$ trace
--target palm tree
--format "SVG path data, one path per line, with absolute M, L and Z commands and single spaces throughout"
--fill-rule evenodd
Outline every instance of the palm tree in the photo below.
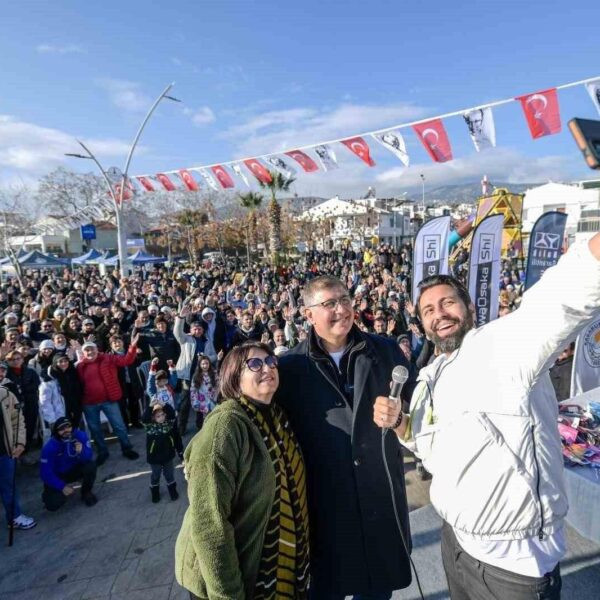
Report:
M 288 192 L 291 185 L 296 180 L 293 178 L 287 178 L 280 172 L 269 171 L 271 178 L 270 183 L 259 182 L 261 187 L 269 190 L 271 194 L 271 200 L 269 204 L 268 214 L 269 226 L 269 243 L 272 262 L 276 265 L 279 261 L 279 253 L 281 250 L 281 208 L 277 200 L 276 196 L 279 191 Z
M 241 206 L 249 211 L 248 218 L 248 222 L 246 230 L 247 259 L 248 265 L 248 269 L 250 269 L 251 256 L 250 249 L 251 243 L 254 239 L 256 228 L 256 212 L 262 203 L 264 197 L 260 194 L 249 192 L 244 194 L 238 194 L 238 198 Z

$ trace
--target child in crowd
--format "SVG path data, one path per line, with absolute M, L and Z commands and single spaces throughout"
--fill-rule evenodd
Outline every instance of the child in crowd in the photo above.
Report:
M 154 358 L 151 363 L 147 383 L 147 387 L 146 391 L 150 399 L 150 405 L 157 403 L 163 405 L 168 404 L 175 410 L 175 388 L 177 384 L 177 375 L 174 363 L 171 359 L 167 361 L 169 371 L 168 375 L 164 370 L 158 370 L 159 358 Z
M 199 431 L 202 427 L 205 416 L 214 409 L 217 403 L 218 391 L 217 377 L 214 369 L 208 357 L 204 355 L 199 355 L 198 360 L 198 365 L 194 374 L 190 391 L 191 405 L 196 414 L 196 425 Z
M 147 461 L 151 467 L 151 482 L 150 487 L 152 502 L 156 503 L 160 501 L 160 478 L 162 473 L 167 483 L 167 487 L 171 500 L 177 500 L 179 496 L 174 476 L 174 460 L 176 453 L 181 459 L 183 455 L 183 447 L 181 438 L 177 432 L 175 411 L 169 403 L 162 404 L 156 400 L 145 411 L 143 421 L 146 432 Z

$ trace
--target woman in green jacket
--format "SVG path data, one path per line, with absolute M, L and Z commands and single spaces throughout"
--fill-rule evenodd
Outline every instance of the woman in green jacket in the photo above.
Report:
M 282 598 L 303 599 L 307 597 L 309 570 L 308 520 L 304 464 L 298 444 L 282 409 L 271 401 L 279 383 L 276 357 L 266 344 L 249 342 L 231 350 L 224 360 L 221 371 L 221 392 L 225 400 L 210 413 L 201 432 L 194 437 L 185 451 L 185 467 L 190 505 L 185 515 L 176 546 L 176 576 L 179 583 L 189 591 L 191 599 L 228 600 L 273 600 Z

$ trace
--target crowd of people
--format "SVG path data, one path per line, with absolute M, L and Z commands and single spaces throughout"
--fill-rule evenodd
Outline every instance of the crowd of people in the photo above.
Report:
M 151 465 L 150 500 L 159 503 L 161 475 L 172 501 L 178 498 L 173 462 L 184 457 L 183 441 L 192 411 L 196 430 L 204 429 L 185 450 L 190 505 L 177 547 L 177 577 L 192 597 L 305 597 L 310 563 L 312 600 L 358 594 L 356 598 L 380 599 L 410 582 L 410 535 L 402 469 L 387 467 L 401 455 L 399 442 L 386 436 L 383 454 L 375 451 L 381 443 L 380 427 L 404 431 L 403 413 L 386 404 L 391 371 L 398 363 L 407 366 L 408 383 L 402 391 L 405 408 L 423 375 L 447 350 L 423 314 L 423 307 L 411 303 L 411 247 L 373 249 L 306 253 L 299 261 L 280 267 L 231 259 L 209 263 L 138 269 L 131 275 L 101 274 L 97 267 L 78 267 L 61 271 L 27 271 L 0 284 L 0 484 L 7 521 L 21 530 L 35 526 L 35 520 L 22 512 L 13 480 L 16 459 L 28 467 L 39 462 L 42 504 L 50 511 L 60 509 L 74 492 L 73 482 L 80 481 L 81 500 L 89 507 L 98 502 L 93 490 L 97 468 L 110 458 L 102 423 L 107 421 L 126 459 L 139 459 L 127 431 L 145 429 L 147 462 Z M 500 317 L 514 312 L 522 300 L 523 274 L 513 261 L 504 261 L 500 283 Z M 224 556 L 220 535 L 237 544 L 223 528 L 235 503 L 235 538 L 248 536 L 244 548 L 235 547 L 234 556 Z M 288 536 L 295 552 L 269 552 L 255 543 L 258 535 L 275 542 Z M 466 277 L 462 262 L 455 264 L 457 285 Z M 244 453 L 244 471 L 239 473 L 240 453 Z M 379 401 L 373 427 L 373 400 Z M 270 451 L 264 440 L 274 443 L 277 449 Z M 283 593 L 272 596 L 271 584 Z M 207 497 L 218 489 L 219 499 Z

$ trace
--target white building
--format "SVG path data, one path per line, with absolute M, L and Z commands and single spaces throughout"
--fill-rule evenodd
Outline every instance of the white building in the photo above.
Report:
M 44 253 L 63 255 L 78 256 L 93 248 L 100 250 L 116 248 L 118 244 L 116 226 L 107 221 L 95 222 L 96 230 L 96 240 L 82 240 L 80 226 L 68 228 L 62 220 L 46 217 L 34 226 L 34 230 L 31 234 L 14 236 L 9 237 L 9 243 L 12 248 L 17 249 L 23 248 L 27 251 L 38 250 Z
M 337 196 L 304 211 L 298 219 L 328 224 L 327 233 L 318 243 L 329 247 L 325 249 L 339 248 L 350 243 L 355 249 L 380 243 L 398 246 L 412 236 L 411 217 L 410 210 L 402 206 L 392 206 L 391 201 L 374 198 L 351 200 L 341 200 Z
M 566 233 L 571 242 L 575 239 L 583 211 L 600 208 L 600 190 L 597 186 L 600 182 L 587 181 L 570 184 L 564 184 L 551 182 L 526 191 L 523 204 L 523 234 L 529 235 L 536 221 L 543 213 L 551 211 L 565 212 L 567 214 Z

